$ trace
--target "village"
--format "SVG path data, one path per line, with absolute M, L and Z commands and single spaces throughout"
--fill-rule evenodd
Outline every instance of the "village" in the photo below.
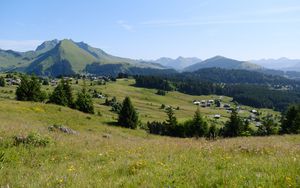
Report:
M 222 109 L 226 111 L 228 113 L 232 113 L 232 111 L 235 107 L 237 111 L 239 113 L 243 113 L 245 110 L 241 108 L 242 107 L 236 104 L 233 108 L 231 104 L 226 103 L 222 103 L 222 96 L 221 96 L 217 99 L 199 100 L 193 100 L 193 104 L 199 106 L 203 108 L 213 108 L 211 107 Z M 246 120 L 254 123 L 256 127 L 259 127 L 261 125 L 260 118 L 259 119 L 260 113 L 255 109 L 250 109 L 252 110 L 248 110 L 250 114 L 248 118 L 244 119 Z M 223 116 L 220 114 L 215 114 L 211 116 L 215 119 L 219 119 Z

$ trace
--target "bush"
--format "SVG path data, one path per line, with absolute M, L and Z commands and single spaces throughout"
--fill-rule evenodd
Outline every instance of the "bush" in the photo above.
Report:
M 48 137 L 44 137 L 37 133 L 29 133 L 28 136 L 15 136 L 14 139 L 14 145 L 17 146 L 21 145 L 21 144 L 25 146 L 42 147 L 44 147 L 50 144 L 50 138 Z
M 208 130 L 207 137 L 209 139 L 214 139 L 212 140 L 216 139 L 219 133 L 219 131 L 215 124 L 214 124 L 210 126 Z
M 157 90 L 156 94 L 158 95 L 165 96 L 166 95 L 166 91 L 162 90 Z
M 166 131 L 165 128 L 164 124 L 160 122 L 154 121 L 152 122 L 147 122 L 148 133 L 149 132 L 151 134 L 164 135 Z

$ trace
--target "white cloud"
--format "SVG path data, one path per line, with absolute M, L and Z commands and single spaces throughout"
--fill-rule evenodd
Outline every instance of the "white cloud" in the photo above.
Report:
M 118 23 L 117 24 L 124 29 L 128 31 L 133 32 L 134 31 L 133 26 L 129 25 L 126 21 L 120 20 L 116 22 Z
M 1 40 L 0 38 L 0 48 L 3 49 L 7 50 L 10 49 L 18 51 L 25 51 L 34 50 L 37 46 L 43 42 L 44 41 L 36 40 Z

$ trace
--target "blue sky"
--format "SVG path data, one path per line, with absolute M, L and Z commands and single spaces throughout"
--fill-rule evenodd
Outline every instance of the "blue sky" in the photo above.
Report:
M 82 1 L 70 0 L 1 0 L 0 5 L 0 49 L 11 49 L 23 51 L 33 49 L 44 40 L 70 38 L 76 41 L 83 41 L 93 46 L 98 47 L 114 55 L 139 59 L 153 59 L 165 56 L 174 58 L 178 56 L 191 57 L 198 57 L 203 59 L 217 55 L 221 55 L 242 60 L 285 57 L 292 58 L 300 58 L 300 0 L 294 0 L 86 0 Z

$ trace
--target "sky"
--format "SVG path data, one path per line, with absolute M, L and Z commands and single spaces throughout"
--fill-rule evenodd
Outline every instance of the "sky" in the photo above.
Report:
M 155 59 L 161 57 L 168 57 L 175 58 L 179 56 L 188 57 L 197 57 L 204 59 L 219 55 L 241 60 L 248 60 L 266 58 L 275 58 L 286 57 L 294 59 L 300 59 L 300 0 L 294 0 L 86 0 L 82 1 L 76 0 L 0 0 L 0 48 L 21 51 L 33 50 L 41 43 L 46 40 L 59 39 L 71 39 L 77 42 L 83 41 L 95 47 L 100 48 L 113 55 L 138 59 Z

